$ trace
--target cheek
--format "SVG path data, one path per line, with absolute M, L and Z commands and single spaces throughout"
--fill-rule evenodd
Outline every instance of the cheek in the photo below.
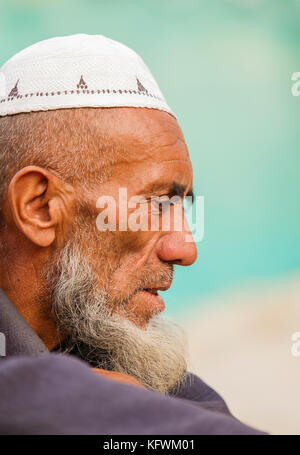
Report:
M 89 231 L 86 235 L 81 235 L 80 246 L 81 251 L 95 275 L 98 278 L 100 287 L 104 287 L 110 279 L 112 274 L 119 264 L 122 256 L 122 247 L 118 238 L 117 233 L 111 232 L 100 232 L 93 229 L 93 232 Z
M 110 294 L 112 298 L 126 298 L 130 293 L 135 291 L 139 280 L 144 269 L 144 266 L 148 259 L 152 251 L 151 240 L 153 237 L 153 233 L 135 232 L 137 233 L 129 232 L 117 233 L 116 236 L 119 236 L 118 240 L 122 246 L 120 259 L 114 272 L 111 277 L 111 281 L 109 286 L 110 290 Z M 149 238 L 149 234 L 152 236 Z
M 157 233 L 149 231 L 140 231 L 134 232 L 129 230 L 125 232 L 119 232 L 120 240 L 124 254 L 144 255 L 142 254 L 146 252 L 148 245 L 153 244 L 157 236 Z

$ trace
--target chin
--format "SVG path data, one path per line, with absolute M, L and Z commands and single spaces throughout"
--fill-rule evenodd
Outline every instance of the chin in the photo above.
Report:
M 162 313 L 165 309 L 165 305 L 163 300 L 161 296 L 157 293 L 153 293 L 146 290 L 140 290 L 133 296 L 127 304 L 125 308 L 121 310 L 119 314 L 127 318 L 131 322 L 135 324 L 136 326 L 144 329 L 152 318 Z

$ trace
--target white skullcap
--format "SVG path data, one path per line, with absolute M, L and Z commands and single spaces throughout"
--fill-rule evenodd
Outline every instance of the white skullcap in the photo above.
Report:
M 58 37 L 39 42 L 21 51 L 7 61 L 0 70 L 0 116 L 36 111 L 44 111 L 65 108 L 92 107 L 118 107 L 122 106 L 154 108 L 168 112 L 174 115 L 168 106 L 157 84 L 150 71 L 141 58 L 131 49 L 120 43 L 100 35 L 77 34 L 72 36 Z

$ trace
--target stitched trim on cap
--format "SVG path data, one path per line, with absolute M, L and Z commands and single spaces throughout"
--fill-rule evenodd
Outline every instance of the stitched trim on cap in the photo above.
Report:
M 124 94 L 137 94 L 147 96 L 161 101 L 165 101 L 157 96 L 145 91 L 129 90 L 124 90 L 99 89 L 95 90 L 70 90 L 45 92 L 27 93 L 23 95 L 19 94 L 15 96 L 5 98 L 0 100 L 0 104 L 18 99 L 29 98 L 35 96 L 35 97 L 48 96 L 57 96 L 71 94 L 98 94 L 102 93 L 109 94 L 113 94 L 117 93 Z

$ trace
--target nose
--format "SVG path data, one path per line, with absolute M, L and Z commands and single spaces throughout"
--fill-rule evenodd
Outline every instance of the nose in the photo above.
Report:
M 161 237 L 157 245 L 156 253 L 160 260 L 167 262 L 184 266 L 188 266 L 193 264 L 196 260 L 197 256 L 197 250 L 196 246 L 189 229 L 185 229 L 184 231 L 176 232 L 178 231 L 173 231 Z

